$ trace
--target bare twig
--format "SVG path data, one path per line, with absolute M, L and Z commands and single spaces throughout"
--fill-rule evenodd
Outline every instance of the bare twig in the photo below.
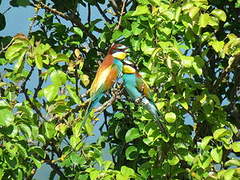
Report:
M 9 11 L 12 7 L 9 7 L 2 13 L 3 15 Z
M 110 0 L 110 3 L 114 11 L 117 15 L 119 14 L 118 7 L 118 5 L 115 0 Z
M 97 3 L 96 2 L 96 6 L 98 10 L 103 17 L 108 23 L 112 23 L 113 22 L 109 19 L 101 8 L 99 4 Z
M 37 88 L 35 88 L 35 90 L 33 98 L 36 99 L 39 91 L 41 90 L 42 86 L 42 85 L 44 81 L 42 77 L 40 77 L 41 73 L 41 70 L 38 70 L 39 82 Z
M 124 11 L 127 0 L 124 0 L 123 2 L 121 11 L 120 16 L 118 21 L 118 25 L 116 26 L 114 30 L 118 30 L 120 28 L 122 21 L 122 17 L 125 12 Z
M 91 20 L 91 6 L 89 2 L 88 4 L 88 24 L 90 24 Z

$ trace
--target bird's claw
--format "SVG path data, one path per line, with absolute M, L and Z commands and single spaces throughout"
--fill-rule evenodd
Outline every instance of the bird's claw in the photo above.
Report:
M 144 97 L 145 96 L 141 96 L 135 100 L 135 103 L 140 104 L 142 101 Z

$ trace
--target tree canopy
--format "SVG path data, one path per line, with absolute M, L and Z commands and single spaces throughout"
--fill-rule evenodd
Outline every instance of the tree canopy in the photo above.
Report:
M 10 0 L 10 8 L 31 7 L 35 14 L 29 21 L 29 33 L 0 37 L 0 177 L 10 179 L 33 179 L 36 172 L 46 163 L 52 169 L 48 179 L 63 179 L 115 179 L 119 180 L 130 179 L 206 179 L 210 180 L 221 179 L 228 180 L 240 178 L 240 162 L 239 158 L 240 146 L 239 136 L 240 120 L 240 30 L 240 2 L 235 0 L 216 1 L 209 0 L 63 0 Z M 129 58 L 137 65 L 142 75 L 153 91 L 153 99 L 161 113 L 169 134 L 169 138 L 164 137 L 152 117 L 141 105 L 134 103 L 123 90 L 108 92 L 94 113 L 92 112 L 83 129 L 82 127 L 83 118 L 87 105 L 88 91 L 97 69 L 111 44 L 119 41 L 130 48 Z M 95 133 L 96 123 L 101 123 L 98 127 L 101 133 L 94 142 L 86 140 Z M 7 23 L 4 12 L 0 12 L 0 31 L 4 29 Z M 106 158 L 107 153 L 112 158 Z

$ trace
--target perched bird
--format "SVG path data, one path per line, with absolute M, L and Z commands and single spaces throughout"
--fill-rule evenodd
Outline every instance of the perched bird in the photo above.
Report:
M 167 137 L 168 137 L 168 133 L 167 133 L 166 129 L 162 123 L 161 124 L 160 118 L 162 118 L 161 114 L 154 103 L 152 98 L 152 94 L 149 87 L 146 82 L 145 82 L 141 76 L 137 71 L 135 66 L 132 62 L 128 61 L 125 61 L 123 67 L 123 82 L 126 90 L 129 96 L 137 103 L 141 102 L 146 109 L 151 113 L 158 124 L 162 132 L 164 132 Z
M 90 88 L 90 101 L 85 114 L 83 123 L 83 125 L 88 117 L 88 116 L 92 109 L 101 99 L 104 95 L 105 92 L 111 88 L 119 76 L 122 72 L 123 63 L 121 62 L 126 58 L 128 49 L 129 48 L 124 45 L 120 44 L 115 44 L 113 45 L 112 45 L 103 61 L 99 67 L 96 74 L 95 78 Z

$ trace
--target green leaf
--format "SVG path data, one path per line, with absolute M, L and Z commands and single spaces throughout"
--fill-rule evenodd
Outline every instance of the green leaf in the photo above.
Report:
M 82 38 L 83 36 L 83 31 L 78 27 L 73 27 L 73 32 L 78 35 Z
M 240 142 L 233 142 L 232 144 L 232 148 L 234 152 L 240 152 Z
M 90 81 L 89 78 L 89 76 L 85 74 L 82 74 L 80 77 L 80 79 L 84 86 L 87 87 Z
M 216 52 L 218 52 L 222 51 L 224 46 L 224 42 L 222 41 L 212 41 L 208 44 L 211 45 L 213 47 Z
M 126 143 L 130 142 L 137 138 L 141 136 L 138 129 L 136 128 L 130 128 L 132 129 L 128 130 L 125 136 L 125 139 Z
M 0 14 L 0 31 L 4 29 L 6 25 L 6 23 L 5 16 L 1 13 Z
M 114 31 L 114 33 L 112 35 L 112 41 L 113 41 L 121 37 L 122 36 L 122 32 L 118 30 Z
M 53 84 L 51 85 L 50 85 L 43 89 L 44 96 L 46 97 L 47 101 L 51 102 L 52 101 L 56 98 L 58 94 L 59 86 Z
M 70 158 L 72 162 L 76 165 L 81 164 L 82 165 L 86 163 L 85 159 L 81 156 L 75 152 L 73 152 L 70 154 Z
M 29 148 L 28 152 L 31 153 L 35 153 L 39 155 L 40 157 L 44 159 L 46 155 L 45 151 L 40 147 L 34 146 L 30 148 Z
M 71 98 L 73 99 L 76 104 L 80 104 L 81 102 L 80 98 L 78 97 L 76 93 L 70 85 L 66 85 L 66 87 L 68 91 Z
M 211 156 L 215 162 L 220 163 L 222 159 L 223 152 L 222 147 L 219 147 L 212 149 L 210 155 L 211 153 Z
M 150 12 L 148 8 L 148 6 L 139 5 L 139 7 L 138 5 L 136 9 L 133 13 L 132 16 L 137 16 L 146 14 L 150 14 Z
M 31 130 L 29 126 L 25 124 L 20 124 L 19 126 L 22 132 L 27 135 L 28 138 L 31 138 L 32 132 L 31 134 Z
M 182 56 L 184 55 L 180 56 L 181 60 L 181 63 L 184 67 L 188 68 L 192 67 L 192 65 L 194 61 L 194 57 L 190 56 Z
M 229 131 L 228 130 L 224 128 L 220 128 L 220 129 L 215 130 L 213 134 L 214 139 L 216 139 L 216 140 L 221 138 L 227 135 L 229 135 Z
M 69 62 L 69 58 L 64 54 L 58 54 L 57 57 L 49 64 L 53 65 L 59 62 L 64 62 L 68 63 Z
M 44 124 L 45 134 L 48 139 L 50 139 L 54 137 L 56 132 L 55 128 L 55 124 L 51 122 L 45 122 Z
M 179 162 L 179 158 L 175 155 L 170 154 L 168 157 L 168 163 L 173 166 L 177 164 Z
M 129 146 L 126 150 L 125 155 L 127 160 L 132 160 L 136 159 L 138 155 L 138 151 L 137 147 L 133 146 Z
M 21 6 L 25 7 L 30 5 L 30 4 L 29 0 L 11 0 L 10 3 L 12 6 L 16 7 Z
M 43 65 L 42 56 L 38 54 L 36 55 L 35 56 L 35 62 L 38 69 L 42 69 Z
M 67 75 L 63 72 L 59 70 L 57 70 L 53 71 L 50 75 L 51 81 L 54 82 L 52 83 L 58 86 L 64 85 L 65 84 L 67 79 Z
M 134 177 L 135 175 L 135 174 L 134 170 L 125 166 L 122 166 L 121 169 L 121 174 L 122 174 L 129 177 Z
M 170 113 L 166 113 L 165 116 L 166 121 L 170 123 L 174 123 L 176 120 L 176 114 L 173 112 L 168 112 Z
M 31 158 L 38 169 L 41 168 L 42 165 L 40 161 L 34 157 L 29 157 Z
M 24 57 L 27 51 L 26 49 L 21 49 L 23 50 L 19 51 L 19 55 L 18 58 L 17 56 L 18 60 L 14 67 L 14 73 L 18 73 L 22 71 L 24 64 Z
M 225 162 L 225 166 L 240 166 L 240 160 L 234 159 L 230 159 L 232 160 L 227 160 L 229 161 Z
M 11 110 L 9 108 L 5 107 L 6 108 L 0 108 L 0 125 L 3 126 L 8 126 L 12 124 L 13 124 L 14 120 L 14 117 Z
M 226 171 L 225 169 L 224 176 L 224 180 L 233 180 L 233 176 L 235 172 L 235 169 L 227 169 Z
M 206 14 L 201 14 L 200 17 L 199 23 L 200 27 L 204 27 L 203 28 L 207 26 L 210 20 L 210 18 L 209 14 L 205 13 Z
M 189 16 L 193 19 L 199 12 L 200 8 L 198 7 L 191 7 L 189 11 Z
M 208 144 L 211 139 L 213 139 L 213 137 L 211 136 L 207 136 L 203 138 L 200 146 L 202 149 L 206 149 L 205 148 Z
M 18 59 L 19 55 L 19 52 L 21 52 L 21 49 L 25 47 L 24 46 L 22 43 L 14 43 L 14 44 L 10 46 L 7 50 L 5 54 L 5 58 L 11 62 L 12 62 Z
M 79 138 L 81 137 L 71 136 L 70 140 L 70 144 L 72 147 L 72 148 L 76 149 L 79 144 L 80 146 L 81 139 Z
M 88 135 L 91 136 L 95 135 L 93 133 L 93 125 L 90 118 L 89 117 L 86 121 L 86 123 L 84 125 Z
M 225 22 L 227 18 L 226 14 L 223 10 L 219 9 L 215 9 L 210 13 L 215 16 L 220 20 L 224 22 Z

